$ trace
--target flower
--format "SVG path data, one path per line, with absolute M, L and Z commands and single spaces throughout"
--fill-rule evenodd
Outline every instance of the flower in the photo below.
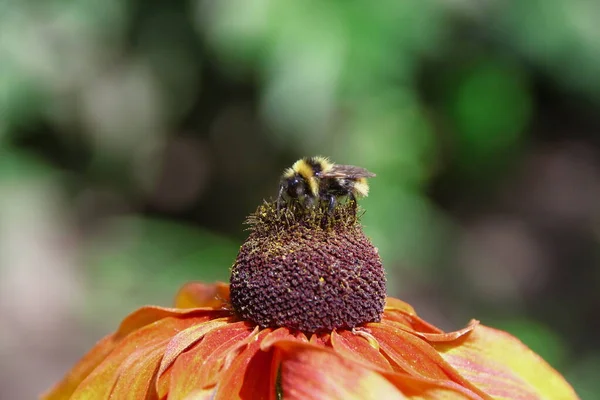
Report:
M 102 339 L 43 399 L 152 398 L 157 399 L 401 399 L 577 399 L 577 395 L 565 380 L 541 358 L 508 333 L 486 327 L 473 320 L 463 329 L 447 333 L 421 319 L 409 304 L 385 295 L 385 276 L 376 250 L 364 235 L 350 207 L 339 206 L 333 215 L 289 209 L 281 213 L 266 203 L 249 219 L 253 231 L 242 247 L 232 270 L 231 284 L 188 283 L 177 293 L 175 308 L 143 307 L 125 318 L 115 333 Z

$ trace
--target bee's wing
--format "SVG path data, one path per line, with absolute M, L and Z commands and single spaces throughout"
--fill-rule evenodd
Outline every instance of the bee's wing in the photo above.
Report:
M 323 178 L 349 178 L 353 179 L 364 178 L 369 178 L 377 176 L 364 168 L 350 165 L 338 165 L 336 164 L 330 169 L 326 171 L 322 171 L 317 174 L 318 177 Z

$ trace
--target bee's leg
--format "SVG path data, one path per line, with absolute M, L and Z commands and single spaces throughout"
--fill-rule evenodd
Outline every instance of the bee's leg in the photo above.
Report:
M 350 192 L 349 196 L 349 200 L 352 204 L 353 207 L 353 211 L 356 212 L 357 210 L 357 200 L 355 195 L 353 194 L 355 193 Z
M 329 194 L 328 196 L 327 194 L 328 204 L 328 213 L 331 214 L 335 208 L 336 200 L 335 196 L 331 194 Z
M 277 211 L 279 211 L 280 210 L 281 202 L 283 198 L 284 185 L 280 185 L 277 200 L 276 202 L 277 206 Z

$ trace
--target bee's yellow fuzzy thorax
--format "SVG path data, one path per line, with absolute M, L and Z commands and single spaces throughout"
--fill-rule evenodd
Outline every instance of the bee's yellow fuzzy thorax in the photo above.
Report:
M 317 197 L 319 188 L 317 179 L 314 174 L 314 171 L 311 165 L 304 159 L 300 159 L 293 164 L 291 168 L 291 175 L 295 173 L 299 174 L 306 182 L 308 186 L 311 193 Z
M 320 156 L 316 156 L 311 158 L 311 161 L 315 164 L 321 165 L 320 166 L 322 171 L 325 172 L 329 171 L 333 166 L 334 164 L 326 157 Z

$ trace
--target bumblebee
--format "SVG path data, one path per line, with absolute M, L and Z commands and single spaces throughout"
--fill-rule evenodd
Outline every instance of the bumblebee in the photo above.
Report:
M 375 177 L 376 175 L 363 168 L 355 166 L 334 164 L 325 157 L 316 156 L 302 158 L 285 170 L 281 178 L 277 200 L 278 210 L 284 197 L 298 201 L 306 207 L 313 207 L 318 201 L 328 204 L 329 212 L 333 211 L 338 199 L 345 196 L 356 205 L 356 198 L 360 196 L 364 197 L 368 195 L 369 189 L 367 178 Z

